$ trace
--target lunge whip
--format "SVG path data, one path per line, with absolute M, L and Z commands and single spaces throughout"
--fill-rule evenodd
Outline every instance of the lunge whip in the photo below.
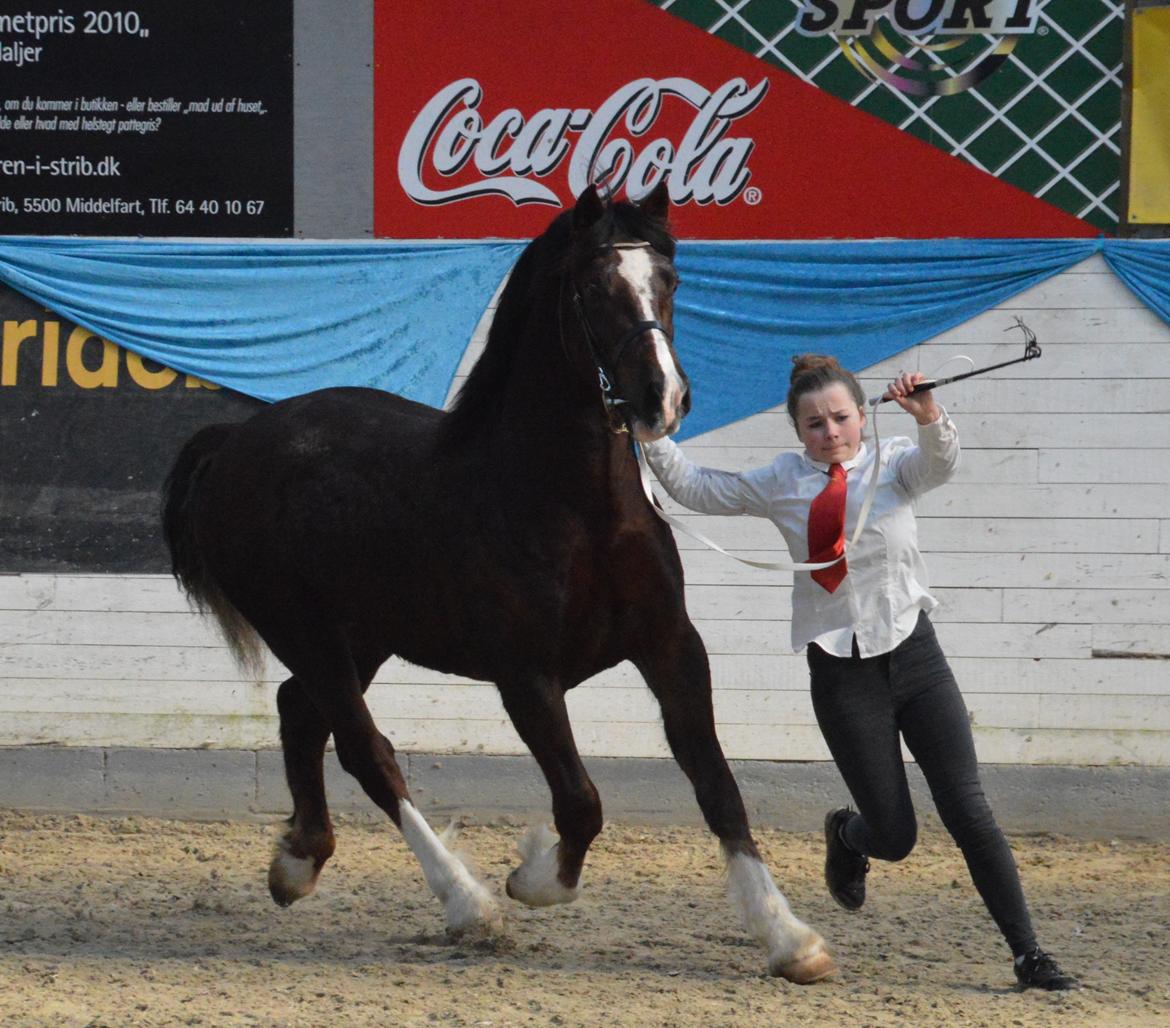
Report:
M 1017 314 L 1015 324 L 1008 327 L 1005 332 L 1020 329 L 1024 334 L 1025 350 L 1023 356 L 1010 360 L 947 377 L 921 381 L 907 395 L 914 395 L 994 370 L 1040 357 L 1042 352 L 1034 333 Z M 881 403 L 893 401 L 893 397 L 883 394 L 880 398 L 870 401 L 870 405 L 875 407 Z

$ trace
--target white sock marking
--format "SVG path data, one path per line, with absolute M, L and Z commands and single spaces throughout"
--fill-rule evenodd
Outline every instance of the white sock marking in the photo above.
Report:
M 823 942 L 817 933 L 793 914 L 786 899 L 777 888 L 768 869 L 757 858 L 741 853 L 729 855 L 725 852 L 729 896 L 740 914 L 746 929 L 767 951 L 770 970 L 801 960 L 823 947 Z
M 534 907 L 571 902 L 577 898 L 577 888 L 566 888 L 557 877 L 559 836 L 544 824 L 530 828 L 518 844 L 518 849 L 523 859 L 521 865 L 514 870 L 508 879 L 509 893 L 514 899 Z
M 278 838 L 276 844 L 277 851 L 273 862 L 278 866 L 280 879 L 286 891 L 294 898 L 302 898 L 310 894 L 315 889 L 316 877 L 315 860 L 311 857 L 296 857 L 290 852 L 287 834 Z
M 465 865 L 451 853 L 427 823 L 425 819 L 408 800 L 400 800 L 399 807 L 402 835 L 421 865 L 428 886 L 443 904 L 449 928 L 456 931 L 478 925 L 489 926 L 499 921 L 500 917 L 495 901 L 484 885 L 477 881 Z

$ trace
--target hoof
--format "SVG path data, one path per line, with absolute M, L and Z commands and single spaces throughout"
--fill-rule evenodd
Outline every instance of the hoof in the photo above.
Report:
M 542 907 L 569 903 L 576 900 L 578 893 L 576 888 L 570 889 L 564 886 L 558 881 L 550 881 L 533 882 L 533 876 L 526 874 L 526 866 L 522 866 L 513 871 L 507 879 L 505 889 L 510 898 L 531 907 Z
M 772 976 L 781 977 L 795 984 L 806 985 L 820 981 L 832 975 L 837 969 L 832 957 L 824 947 L 822 942 L 813 951 L 793 960 L 782 962 L 777 961 L 770 964 L 769 972 Z
M 500 911 L 489 890 L 464 869 L 460 879 L 442 901 L 444 905 L 448 933 L 457 938 L 468 937 L 472 938 L 489 937 L 501 930 L 503 925 Z
M 269 868 L 268 877 L 268 888 L 273 899 L 280 907 L 287 907 L 298 900 L 310 895 L 315 889 L 321 868 L 312 857 L 296 857 L 288 850 L 286 841 L 282 839 L 277 842 L 276 852 Z
M 548 827 L 544 825 L 531 829 L 521 841 L 518 847 L 524 862 L 509 875 L 506 884 L 506 892 L 509 897 L 532 907 L 539 907 L 572 902 L 577 898 L 578 888 L 565 886 L 558 878 L 559 864 L 558 859 L 559 839 Z

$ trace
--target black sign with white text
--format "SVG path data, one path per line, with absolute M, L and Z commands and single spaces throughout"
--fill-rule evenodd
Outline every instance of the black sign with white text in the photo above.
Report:
M 137 6 L 100 8 L 90 1 L 58 0 L 51 4 L 0 3 L 0 234 L 166 236 L 276 237 L 292 235 L 292 89 L 293 75 L 292 0 L 241 3 L 237 0 L 150 0 Z

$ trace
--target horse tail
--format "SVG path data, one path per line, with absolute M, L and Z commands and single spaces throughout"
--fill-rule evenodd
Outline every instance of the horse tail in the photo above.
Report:
M 192 514 L 194 498 L 209 464 L 238 426 L 233 424 L 216 424 L 202 428 L 182 448 L 163 486 L 162 517 L 163 533 L 171 559 L 171 572 L 194 608 L 204 615 L 213 614 L 237 665 L 254 681 L 261 681 L 264 665 L 264 646 L 256 630 L 229 600 L 207 566 L 196 536 Z

